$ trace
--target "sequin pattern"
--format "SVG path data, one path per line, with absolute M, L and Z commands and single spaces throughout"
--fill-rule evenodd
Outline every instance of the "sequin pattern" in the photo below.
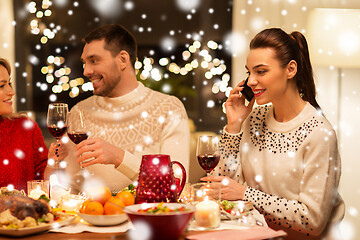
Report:
M 301 232 L 309 236 L 309 233 L 313 231 L 312 227 L 310 227 L 309 222 L 307 207 L 302 205 L 304 204 L 300 201 L 290 200 L 267 194 L 259 190 L 249 187 L 248 186 L 245 193 L 244 200 L 251 201 L 261 214 L 263 214 L 267 221 L 274 224 Z M 275 217 L 275 215 L 282 215 L 285 217 Z M 301 223 L 302 227 L 298 226 L 299 222 Z M 270 207 L 271 211 L 269 212 Z
M 317 127 L 324 122 L 320 122 L 314 117 L 309 121 L 304 123 L 292 132 L 282 133 L 276 133 L 269 130 L 266 124 L 265 119 L 266 114 L 269 110 L 269 106 L 263 106 L 258 108 L 257 112 L 255 114 L 250 116 L 250 134 L 252 143 L 256 148 L 257 146 L 259 151 L 268 150 L 274 154 L 279 153 L 288 153 L 289 151 L 296 152 L 307 137 L 313 130 L 314 127 Z
M 244 126 L 242 134 L 229 134 L 224 130 L 220 142 L 221 161 L 211 175 L 227 176 L 239 182 L 252 182 L 247 188 L 243 199 L 252 202 L 259 212 L 263 214 L 269 224 L 277 225 L 283 228 L 292 230 L 299 233 L 304 237 L 319 234 L 323 231 L 319 224 L 319 220 L 324 216 L 322 212 L 317 212 L 316 207 L 324 206 L 322 199 L 330 206 L 334 203 L 335 192 L 329 195 L 330 191 L 323 189 L 326 184 L 333 184 L 336 177 L 336 171 L 339 162 L 334 161 L 338 156 L 336 137 L 332 128 L 323 116 L 317 114 L 316 110 L 308 107 L 304 119 L 298 125 L 294 125 L 286 132 L 272 131 L 274 125 L 266 120 L 271 110 L 271 106 L 260 106 L 252 112 Z M 272 186 L 271 182 L 262 182 L 260 181 L 271 178 L 259 174 L 264 166 L 265 162 L 276 161 L 278 165 L 281 161 L 299 161 L 304 163 L 303 154 L 307 153 L 307 160 L 312 170 L 307 170 L 307 175 L 297 176 L 297 180 L 288 179 L 299 185 L 301 196 L 305 202 L 286 198 L 286 193 L 278 195 L 258 189 L 256 186 L 265 185 L 270 189 L 275 189 L 279 182 Z M 246 165 L 250 161 L 254 163 L 253 159 L 242 160 L 241 157 L 249 157 L 250 151 L 252 157 L 258 158 L 258 164 L 249 170 L 250 165 Z M 285 165 L 283 169 L 271 169 L 269 174 L 274 174 L 278 171 L 293 171 L 294 168 L 286 168 L 293 165 Z M 256 179 L 245 179 L 244 170 L 250 177 Z M 317 144 L 321 141 L 325 141 L 321 148 Z M 268 161 L 261 161 L 265 157 Z M 257 180 L 259 175 L 262 180 Z M 290 194 L 296 195 L 296 191 Z M 307 166 L 303 163 L 302 167 Z

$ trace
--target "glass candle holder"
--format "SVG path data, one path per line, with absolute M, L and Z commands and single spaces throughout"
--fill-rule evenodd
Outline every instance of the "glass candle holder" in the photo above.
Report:
M 183 203 L 191 203 L 191 183 L 185 183 L 185 185 L 181 194 L 179 198 L 179 201 Z
M 201 230 L 207 230 L 216 228 L 220 226 L 221 217 L 220 208 L 219 204 L 221 200 L 221 186 L 209 183 L 198 183 L 191 186 L 191 202 L 196 208 L 193 219 L 191 224 L 193 228 Z
M 28 197 L 38 200 L 41 195 L 46 195 L 47 198 L 49 198 L 49 181 L 47 180 L 32 180 L 27 182 L 27 191 Z
M 80 208 L 86 199 L 82 196 L 81 195 L 67 194 L 69 195 L 62 196 L 60 201 L 59 205 L 62 209 L 67 211 L 69 212 L 71 211 L 76 212 L 80 210 Z

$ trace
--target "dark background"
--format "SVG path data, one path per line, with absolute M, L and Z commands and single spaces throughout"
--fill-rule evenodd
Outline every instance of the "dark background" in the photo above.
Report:
M 187 34 L 204 32 L 201 40 L 202 48 L 210 50 L 212 56 L 224 61 L 227 67 L 226 73 L 231 74 L 231 56 L 223 50 L 211 50 L 206 47 L 206 43 L 211 40 L 221 44 L 225 35 L 231 31 L 232 17 L 232 1 L 203 0 L 195 12 L 185 12 L 179 9 L 174 0 L 158 0 L 154 1 L 144 0 L 132 1 L 134 8 L 129 11 L 123 8 L 124 1 L 120 1 L 122 5 L 117 16 L 100 15 L 91 5 L 89 0 L 76 1 L 80 5 L 74 8 L 73 1 L 64 1 L 68 3 L 60 7 L 53 2 L 51 7 L 52 15 L 40 19 L 47 27 L 51 23 L 61 26 L 61 30 L 56 35 L 54 39 L 50 39 L 46 44 L 40 44 L 40 35 L 31 35 L 29 22 L 35 18 L 35 14 L 27 13 L 25 9 L 30 0 L 14 0 L 16 52 L 16 61 L 19 65 L 16 69 L 17 82 L 16 86 L 18 111 L 33 110 L 36 114 L 36 120 L 42 128 L 46 128 L 46 117 L 47 107 L 50 102 L 49 97 L 52 92 L 51 88 L 57 81 L 49 85 L 47 91 L 43 91 L 35 84 L 39 83 L 46 83 L 45 75 L 41 73 L 41 68 L 47 65 L 46 59 L 50 55 L 62 55 L 66 60 L 62 67 L 66 66 L 71 68 L 70 79 L 82 77 L 82 65 L 80 59 L 83 46 L 81 39 L 91 30 L 104 24 L 115 23 L 121 24 L 133 33 L 138 43 L 138 60 L 142 61 L 145 57 L 153 57 L 156 63 L 162 57 L 171 57 L 180 66 L 185 65 L 181 54 L 195 40 L 187 38 Z M 148 79 L 141 82 L 153 89 L 161 91 L 162 84 L 167 83 L 172 86 L 173 91 L 169 93 L 178 97 L 185 105 L 188 115 L 195 123 L 197 130 L 202 130 L 219 132 L 225 124 L 225 115 L 222 111 L 222 104 L 226 99 L 223 93 L 213 94 L 211 90 L 215 78 L 208 80 L 204 77 L 204 70 L 200 67 L 184 76 L 169 73 L 169 78 L 158 82 Z M 67 102 L 70 108 L 78 102 L 92 95 L 92 92 L 80 92 L 79 96 L 71 98 L 68 91 L 57 94 L 57 102 Z M 176 47 L 171 52 L 162 50 L 160 42 L 163 38 L 170 35 L 172 29 L 175 33 L 172 37 L 176 38 Z M 35 55 L 39 60 L 38 64 L 31 64 L 28 59 L 28 55 Z M 206 106 L 208 100 L 214 100 L 217 104 L 212 109 Z M 37 9 L 41 10 L 42 0 L 35 0 Z M 61 48 L 61 53 L 57 54 L 55 50 Z M 35 45 L 41 45 L 41 49 L 37 50 Z M 219 28 L 215 29 L 213 24 L 218 24 Z M 144 31 L 140 32 L 138 27 L 143 27 Z M 69 10 L 73 11 L 72 15 L 67 14 Z M 208 81 L 207 85 L 202 84 L 204 80 Z M 214 9 L 213 13 L 209 13 L 209 9 Z M 143 14 L 146 14 L 146 19 L 142 18 Z M 186 18 L 190 13 L 191 19 Z M 25 103 L 19 99 L 26 99 Z M 152 31 L 146 31 L 150 27 Z M 150 55 L 152 49 L 154 54 Z

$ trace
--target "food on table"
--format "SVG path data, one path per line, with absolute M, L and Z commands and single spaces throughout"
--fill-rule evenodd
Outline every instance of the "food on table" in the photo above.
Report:
M 121 199 L 116 197 L 112 197 L 105 203 L 104 208 L 104 214 L 107 215 L 121 214 L 123 213 L 123 209 L 125 206 L 125 205 Z
M 140 209 L 136 211 L 140 213 L 154 214 L 158 214 L 182 212 L 190 212 L 190 209 L 188 209 L 184 206 L 177 208 L 170 208 L 166 206 L 163 206 L 164 203 L 162 202 L 157 205 L 157 206 L 144 209 Z
M 136 188 L 133 184 L 129 184 L 129 186 L 121 190 L 123 191 L 120 192 L 129 192 L 133 194 L 135 197 L 136 192 Z
M 51 211 L 51 209 L 47 202 L 43 200 L 35 200 L 25 196 L 17 195 L 0 195 L 0 228 L 11 229 L 17 229 L 27 227 L 34 227 L 54 221 L 54 216 Z
M 85 201 L 80 209 L 80 212 L 85 214 L 94 215 L 103 215 L 104 211 L 104 207 L 103 206 L 100 202 L 94 201 Z
M 232 201 L 224 200 L 221 202 L 221 206 L 223 210 L 230 214 L 237 215 L 248 212 L 253 209 L 253 206 L 251 202 L 243 201 Z
M 223 200 L 221 203 L 222 207 L 226 212 L 231 213 L 231 211 L 235 205 L 235 202 L 227 201 L 228 200 Z
M 105 187 L 98 187 L 90 188 L 86 193 L 89 199 L 83 203 L 79 210 L 80 214 L 81 213 L 92 215 L 108 215 L 123 214 L 123 208 L 126 206 L 133 205 L 135 202 L 135 195 L 134 197 L 135 190 L 134 186 L 131 184 L 126 188 L 119 192 L 114 196 L 112 196 L 109 188 Z
M 8 195 L 6 196 L 15 195 L 22 196 L 26 196 L 26 192 L 25 194 L 24 190 L 18 191 L 20 190 L 14 189 L 10 190 L 6 187 L 1 187 L 0 190 L 0 196 L 3 195 Z
M 110 189 L 107 187 L 92 187 L 87 190 L 86 193 L 88 195 L 89 199 L 95 201 L 100 202 L 103 206 L 112 196 Z
M 11 213 L 12 215 L 21 220 L 26 219 L 24 218 L 28 216 L 36 219 L 40 218 L 44 215 L 51 212 L 50 206 L 48 205 L 46 201 L 40 200 L 35 200 L 25 196 L 0 196 L 0 212 L 2 212 L 8 209 Z
M 130 193 L 132 192 L 126 191 L 122 191 L 118 193 L 117 192 L 116 198 L 120 199 L 123 203 L 125 206 L 134 205 L 135 203 L 135 199 L 134 194 Z

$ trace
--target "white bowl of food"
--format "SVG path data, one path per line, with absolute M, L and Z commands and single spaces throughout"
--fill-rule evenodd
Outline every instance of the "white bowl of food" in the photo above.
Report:
M 118 225 L 128 220 L 128 218 L 126 214 L 125 213 L 121 214 L 107 215 L 94 215 L 86 214 L 78 212 L 78 215 L 84 220 L 90 224 L 96 226 L 111 226 Z

